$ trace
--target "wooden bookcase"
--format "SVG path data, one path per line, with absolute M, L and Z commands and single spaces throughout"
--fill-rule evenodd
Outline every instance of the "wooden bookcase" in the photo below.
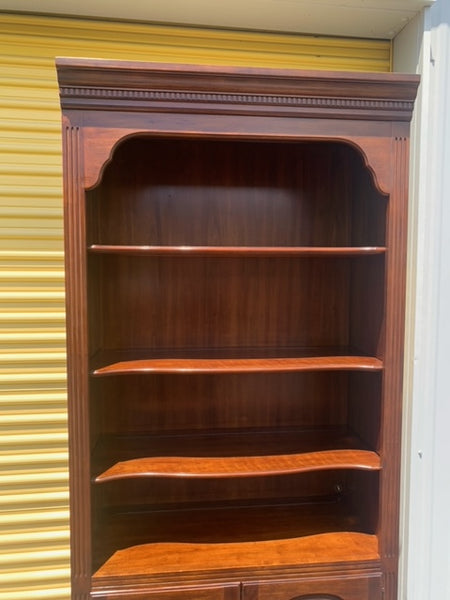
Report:
M 396 600 L 406 227 L 409 123 L 418 81 L 415 76 L 215 68 L 71 59 L 57 59 L 63 118 L 67 287 L 73 598 L 197 600 Z

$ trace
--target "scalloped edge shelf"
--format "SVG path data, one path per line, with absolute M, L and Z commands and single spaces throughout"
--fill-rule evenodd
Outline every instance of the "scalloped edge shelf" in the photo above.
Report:
M 120 479 L 144 477 L 155 477 L 220 478 L 282 475 L 314 471 L 336 469 L 381 470 L 381 460 L 376 452 L 365 450 L 344 450 L 340 449 L 296 454 L 257 456 L 219 457 L 157 457 L 139 458 L 116 463 L 94 479 L 98 483 Z
M 182 373 L 245 373 L 268 372 L 289 372 L 304 371 L 339 370 L 381 371 L 383 367 L 382 361 L 374 357 L 354 356 L 318 356 L 314 357 L 290 358 L 205 358 L 199 359 L 177 358 L 146 359 L 117 362 L 94 370 L 92 375 L 99 376 L 135 374 Z
M 354 561 L 378 561 L 380 557 L 378 547 L 378 540 L 375 535 L 355 532 L 330 532 L 298 538 L 264 541 L 257 541 L 230 543 L 153 543 L 130 547 L 116 552 L 100 568 L 94 575 L 94 580 L 106 577 L 152 575 L 196 571 L 263 567 L 269 565 L 273 567 L 293 565 L 318 564 Z

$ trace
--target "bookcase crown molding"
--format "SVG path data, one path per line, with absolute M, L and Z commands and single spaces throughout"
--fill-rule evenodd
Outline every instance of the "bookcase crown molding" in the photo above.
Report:
M 166 111 L 192 110 L 210 112 L 239 112 L 250 106 L 269 111 L 306 117 L 329 118 L 339 114 L 339 118 L 350 119 L 397 120 L 410 121 L 418 80 L 417 76 L 395 74 L 396 88 L 391 88 L 392 74 L 372 74 L 338 73 L 334 72 L 245 68 L 233 69 L 216 67 L 206 70 L 187 65 L 167 65 L 159 63 L 144 63 L 142 69 L 133 70 L 133 63 L 116 64 L 105 61 L 87 61 L 86 66 L 71 59 L 58 59 L 61 104 L 65 108 L 119 109 L 134 112 L 144 111 L 158 107 L 162 102 Z

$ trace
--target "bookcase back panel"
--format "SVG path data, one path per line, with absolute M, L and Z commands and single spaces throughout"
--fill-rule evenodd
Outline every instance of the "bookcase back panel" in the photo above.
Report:
M 386 200 L 374 189 L 371 177 L 358 152 L 348 144 L 332 142 L 275 143 L 151 138 L 134 138 L 123 142 L 118 146 L 98 188 L 87 193 L 89 221 L 89 243 L 96 244 L 231 246 L 375 246 L 384 244 L 384 235 Z
M 98 297 L 98 314 L 93 313 L 91 319 L 102 326 L 99 346 L 106 349 L 135 348 L 174 348 L 307 347 L 346 346 L 349 341 L 349 306 L 350 265 L 348 259 L 342 258 L 331 260 L 313 259 L 205 258 L 158 258 L 107 255 L 94 258 L 101 261 L 96 280 L 91 282 Z M 313 331 L 310 325 L 311 321 L 319 324 Z
M 198 430 L 214 430 L 252 427 L 259 428 L 285 427 L 322 428 L 343 426 L 347 421 L 349 374 L 344 372 L 323 373 L 245 374 L 131 376 L 125 377 L 109 377 L 93 382 L 92 394 L 96 415 L 93 425 L 98 433 L 109 434 L 121 433 L 136 434 Z M 373 382 L 377 375 L 364 374 L 366 381 Z M 364 397 L 360 404 L 367 404 Z
M 91 256 L 91 281 L 89 291 L 96 299 L 90 303 L 91 339 L 92 352 L 98 349 L 201 349 L 278 348 L 282 355 L 282 348 L 328 348 L 328 353 L 333 353 L 332 348 L 352 346 L 364 353 L 377 355 L 382 335 L 384 262 L 381 256 L 353 259 L 340 258 L 314 259 L 207 258 L 131 257 L 116 255 Z M 350 321 L 350 299 L 356 308 Z M 309 327 L 312 322 L 318 323 L 314 328 Z M 375 281 L 378 286 L 368 286 Z
M 280 427 L 286 430 L 312 431 L 323 432 L 347 429 L 357 435 L 368 448 L 377 449 L 379 445 L 382 376 L 378 373 L 359 373 L 329 372 L 331 373 L 214 375 L 202 376 L 145 376 L 113 377 L 92 382 L 91 431 L 94 446 L 100 436 L 124 435 L 129 436 L 162 435 L 203 431 L 210 433 L 245 429 L 256 431 L 274 431 Z M 173 447 L 178 448 L 175 438 Z

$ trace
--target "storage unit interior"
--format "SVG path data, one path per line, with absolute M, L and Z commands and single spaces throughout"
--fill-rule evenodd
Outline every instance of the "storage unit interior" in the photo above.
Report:
M 208 549 L 209 569 L 227 568 L 227 561 L 214 550 L 233 544 L 229 568 L 261 567 L 280 542 L 293 545 L 328 534 L 328 542 L 313 558 L 296 551 L 296 562 L 335 563 L 333 536 L 357 532 L 360 555 L 350 543 L 340 560 L 352 561 L 364 556 L 364 543 L 375 544 L 379 525 L 380 431 L 384 345 L 386 232 L 389 198 L 378 190 L 358 148 L 340 141 L 303 139 L 273 141 L 227 137 L 138 135 L 119 142 L 96 187 L 86 192 L 89 338 L 93 573 L 119 551 L 140 544 L 148 553 L 146 573 L 202 571 L 206 555 L 192 552 L 179 564 L 179 544 Z M 175 544 L 173 561 L 168 548 L 159 556 L 158 544 Z

